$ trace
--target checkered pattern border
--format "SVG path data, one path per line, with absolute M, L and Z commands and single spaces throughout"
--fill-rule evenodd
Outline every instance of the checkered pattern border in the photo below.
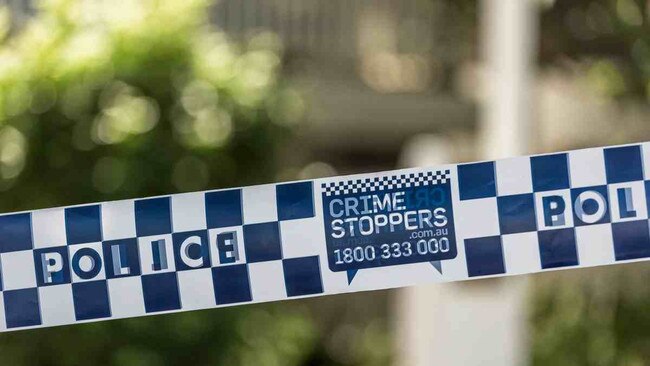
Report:
M 611 264 L 623 261 L 650 259 L 650 230 L 648 213 L 650 204 L 650 143 L 583 150 L 458 165 L 460 203 L 458 207 L 463 219 L 475 223 L 462 230 L 467 277 L 495 276 L 535 272 L 553 269 Z
M 301 231 L 317 232 L 319 221 L 315 218 L 313 182 L 291 183 L 167 196 L 34 211 L 0 216 L 0 266 L 1 270 L 0 329 L 11 330 L 136 316 L 317 295 L 325 291 L 319 240 L 305 243 Z
M 341 177 L 83 205 L 0 215 L 0 331 L 25 329 L 312 296 L 406 286 L 427 281 L 442 282 L 649 260 L 650 250 L 650 143 L 645 143 L 464 164 L 434 169 L 414 169 L 361 177 Z M 395 264 L 388 277 L 386 268 L 379 267 L 354 270 L 335 272 L 329 269 L 324 226 L 323 197 L 359 193 L 386 197 L 389 190 L 449 184 L 456 240 L 457 257 L 430 263 Z M 416 214 L 401 212 L 406 219 L 401 225 L 412 225 Z M 432 203 L 421 194 L 413 199 Z M 426 240 L 418 234 L 413 241 Z M 439 193 L 436 189 L 418 191 Z M 348 204 L 339 199 L 337 205 Z
M 373 177 L 324 183 L 321 186 L 326 196 L 372 192 L 377 192 L 385 190 L 397 189 L 423 186 L 447 183 L 450 175 L 450 169 L 438 171 L 427 171 L 389 176 Z

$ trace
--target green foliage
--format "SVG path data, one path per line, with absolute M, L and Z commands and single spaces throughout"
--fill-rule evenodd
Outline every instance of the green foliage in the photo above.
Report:
M 254 305 L 249 307 L 223 309 L 216 311 L 194 312 L 138 318 L 56 328 L 51 328 L 4 335 L 0 338 L 0 363 L 10 365 L 130 365 L 134 366 L 185 365 L 299 365 L 303 363 L 315 346 L 317 333 L 308 314 L 275 306 Z
M 56 0 L 42 3 L 38 13 L 25 25 L 10 31 L 10 17 L 5 9 L 0 10 L 0 207 L 5 211 L 223 187 L 271 180 L 276 172 L 275 150 L 301 116 L 301 101 L 279 76 L 281 65 L 280 46 L 276 38 L 268 34 L 253 35 L 244 46 L 231 43 L 207 23 L 208 4 L 201 0 L 107 1 Z M 296 307 L 258 306 L 178 314 L 4 334 L 0 335 L 0 365 L 183 365 L 187 364 L 252 365 L 296 365 L 302 363 L 315 349 L 318 335 L 310 315 Z
M 645 0 L 558 0 L 542 14 L 541 61 L 545 64 L 567 64 L 568 60 L 586 64 L 588 70 L 587 80 L 594 89 L 604 96 L 612 98 L 629 98 L 650 100 L 650 8 Z
M 535 333 L 533 339 L 533 365 L 646 365 L 650 355 L 650 316 L 647 311 L 650 304 L 650 292 L 646 278 L 650 273 L 646 265 L 640 264 L 631 264 L 620 268 L 598 268 L 576 272 L 547 274 L 538 278 L 533 298 L 535 306 L 532 320 L 535 325 Z
M 228 42 L 224 35 L 210 28 L 207 21 L 207 4 L 201 0 L 124 1 L 118 6 L 109 1 L 56 0 L 43 3 L 39 13 L 17 32 L 4 39 L 0 45 L 0 190 L 4 191 L 1 209 L 21 209 L 203 189 L 269 180 L 275 173 L 274 148 L 288 134 L 288 125 L 300 119 L 301 102 L 277 75 L 281 64 L 279 42 L 270 34 L 259 34 L 242 46 Z

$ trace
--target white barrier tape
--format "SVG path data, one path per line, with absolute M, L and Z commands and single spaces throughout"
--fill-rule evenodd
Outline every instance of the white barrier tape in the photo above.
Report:
M 0 328 L 8 330 L 68 324 L 310 296 L 398 287 L 421 283 L 453 281 L 650 259 L 650 233 L 647 202 L 650 197 L 650 143 L 646 143 L 484 162 L 397 171 L 165 196 L 0 215 L 0 264 L 2 280 Z

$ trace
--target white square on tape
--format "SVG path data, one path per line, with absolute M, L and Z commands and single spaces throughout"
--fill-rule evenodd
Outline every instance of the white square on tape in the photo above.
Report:
M 502 241 L 506 273 L 511 274 L 523 274 L 541 270 L 541 262 L 539 252 L 539 246 L 537 232 L 528 232 L 524 233 L 502 235 Z
M 312 218 L 308 218 L 280 222 L 280 232 L 282 247 L 282 251 L 284 258 L 289 258 L 311 256 L 325 253 L 326 246 L 324 229 L 322 221 Z
M 252 187 L 244 187 L 242 190 L 242 194 L 243 208 L 242 206 L 244 224 L 250 224 L 276 221 L 278 220 L 276 199 L 276 186 L 271 184 L 267 185 L 264 185 Z
M 603 151 L 600 147 L 595 149 L 588 149 L 572 151 L 568 154 L 569 158 L 569 167 L 571 188 L 576 188 L 603 185 L 607 184 Z
M 471 200 L 459 201 L 454 209 L 457 210 L 456 217 L 464 218 L 458 222 L 456 230 L 459 238 L 472 238 L 499 235 L 500 231 L 498 217 L 497 200 L 495 196 L 490 198 L 476 199 Z
M 497 194 L 500 196 L 520 194 L 533 192 L 531 170 L 530 159 L 527 157 L 518 157 L 496 161 L 496 172 Z
M 284 276 L 282 261 L 278 260 L 279 261 L 273 261 L 248 264 L 250 283 L 253 301 L 270 301 L 283 299 L 287 298 Z
M 205 195 L 202 191 L 197 193 L 185 193 L 171 196 L 171 201 L 172 223 L 174 232 L 180 232 L 202 230 L 207 228 L 205 208 Z
M 0 254 L 2 269 L 3 290 L 9 290 L 31 288 L 36 287 L 36 280 L 33 253 L 32 249 L 25 251 L 21 251 L 4 253 Z
M 73 299 L 72 288 L 71 284 L 63 284 L 61 285 L 40 287 L 38 288 L 40 306 L 43 325 L 50 326 L 70 324 L 76 322 Z
M 615 262 L 615 257 L 612 233 L 611 224 L 608 223 L 604 224 L 591 225 L 583 226 L 579 226 L 575 228 L 576 242 L 579 261 L 580 265 L 589 266 L 608 264 Z
M 107 279 L 105 269 L 106 265 L 103 254 L 102 243 L 97 241 L 97 243 L 93 243 L 73 245 L 68 246 L 69 252 L 69 257 L 71 268 L 71 276 L 72 282 L 82 282 Z M 75 265 L 78 261 L 78 268 L 75 270 Z
M 124 278 L 111 279 L 107 280 L 111 309 L 112 318 L 120 318 L 144 315 L 146 313 L 142 288 L 142 284 L 140 276 L 124 277 Z
M 32 212 L 32 228 L 34 245 L 34 249 L 58 246 L 62 246 L 67 244 L 65 226 L 65 211 L 61 208 L 51 209 L 39 210 Z
M 101 217 L 102 221 L 103 240 L 112 240 L 130 238 L 136 237 L 134 200 L 125 200 L 123 201 L 119 201 L 102 203 L 101 207 L 102 211 Z
M 193 310 L 210 308 L 215 307 L 216 304 L 212 276 L 212 272 L 211 268 L 198 269 L 178 272 L 178 283 L 181 302 L 183 310 Z

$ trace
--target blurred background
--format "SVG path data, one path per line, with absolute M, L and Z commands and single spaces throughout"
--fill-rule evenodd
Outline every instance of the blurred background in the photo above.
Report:
M 650 0 L 315 0 L 0 0 L 0 208 L 1 212 L 390 169 L 650 140 Z M 510 279 L 486 280 L 220 309 L 0 334 L 0 364 L 7 365 L 356 365 L 650 365 L 650 268 L 646 263 L 577 271 L 564 271 Z

